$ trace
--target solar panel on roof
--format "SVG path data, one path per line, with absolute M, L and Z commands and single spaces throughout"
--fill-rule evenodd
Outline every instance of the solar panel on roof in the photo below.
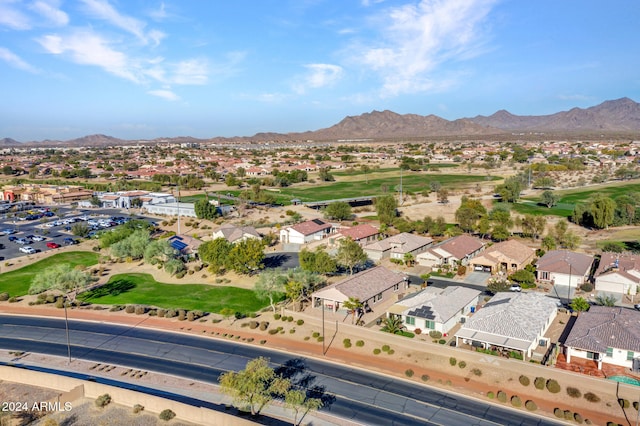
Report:
M 325 224 L 322 220 L 318 219 L 314 219 L 311 221 L 318 225 L 323 225 Z
M 180 251 L 184 250 L 188 245 L 181 241 L 177 240 L 174 240 L 170 242 L 171 247 L 172 247 L 177 250 Z
M 433 312 L 429 306 L 422 306 L 418 308 L 411 311 L 410 311 L 408 315 L 411 316 L 428 319 L 435 319 L 435 316 Z

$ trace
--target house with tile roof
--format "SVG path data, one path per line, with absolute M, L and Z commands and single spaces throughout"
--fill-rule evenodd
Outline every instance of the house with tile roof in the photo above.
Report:
M 425 333 L 434 330 L 446 334 L 457 324 L 466 321 L 468 315 L 474 311 L 481 293 L 479 290 L 457 286 L 449 286 L 444 289 L 435 287 L 428 287 L 419 292 L 410 294 L 399 301 L 387 310 L 387 317 L 400 316 L 408 331 L 414 331 L 418 329 Z
M 624 295 L 637 295 L 640 284 L 640 256 L 607 252 L 602 254 L 598 268 L 594 274 L 595 282 L 595 290 L 599 293 L 612 293 Z
M 433 239 L 429 237 L 424 237 L 404 232 L 373 243 L 365 246 L 363 248 L 368 257 L 373 260 L 380 260 L 385 258 L 398 259 L 403 260 L 406 254 L 412 254 L 414 257 L 423 252 L 433 244 Z
M 321 240 L 335 231 L 334 227 L 332 224 L 325 222 L 320 219 L 313 219 L 284 228 L 280 230 L 280 242 L 287 244 L 303 244 L 315 241 Z
M 369 224 L 360 224 L 355 226 L 342 229 L 339 230 L 334 239 L 337 241 L 344 238 L 350 238 L 354 241 L 363 246 L 367 245 L 375 241 L 377 241 L 379 236 L 381 235 L 379 229 Z
M 485 269 L 494 274 L 501 271 L 510 274 L 520 269 L 532 262 L 535 256 L 535 250 L 516 240 L 508 240 L 493 245 L 487 248 L 477 256 L 472 259 L 470 263 L 478 270 Z
M 420 266 L 435 267 L 446 265 L 455 265 L 459 262 L 463 265 L 469 264 L 469 260 L 477 255 L 484 250 L 485 244 L 482 240 L 466 234 L 462 234 L 446 240 L 430 247 L 424 252 L 416 256 L 416 261 Z
M 249 239 L 261 239 L 262 237 L 254 227 L 250 226 L 237 226 L 230 224 L 224 224 L 217 230 L 213 232 L 212 239 L 223 238 L 229 242 L 234 243 L 242 241 Z
M 534 349 L 538 346 L 550 326 L 557 315 L 557 306 L 554 299 L 537 292 L 528 292 L 514 293 L 506 292 L 496 294 L 480 309 L 475 312 L 465 323 L 455 335 L 457 346 L 461 343 L 499 351 L 515 351 L 522 354 L 524 359 L 530 358 Z
M 630 309 L 620 307 L 592 306 L 588 311 L 580 313 L 572 327 L 563 345 L 563 349 L 568 363 L 570 363 L 572 358 L 581 358 L 595 361 L 601 370 L 604 363 L 626 367 L 636 371 L 640 371 L 640 312 Z
M 588 281 L 594 261 L 594 257 L 586 254 L 574 252 L 566 250 L 552 250 L 544 254 L 536 263 L 536 277 L 539 281 L 548 283 L 576 288 Z
M 385 302 L 393 298 L 397 298 L 397 294 L 403 294 L 408 287 L 409 283 L 408 276 L 401 273 L 392 271 L 382 266 L 378 266 L 350 276 L 343 280 L 312 293 L 312 306 L 315 308 L 322 308 L 334 311 L 347 311 L 343 306 L 344 302 L 352 298 L 357 299 L 365 305 L 373 309 L 376 304 Z

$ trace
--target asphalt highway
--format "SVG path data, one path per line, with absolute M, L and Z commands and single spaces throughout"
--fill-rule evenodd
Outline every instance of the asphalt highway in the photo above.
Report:
M 216 384 L 220 374 L 227 371 L 243 369 L 248 360 L 261 356 L 268 357 L 275 368 L 325 401 L 324 412 L 365 425 L 445 425 L 449 426 L 486 425 L 558 425 L 554 421 L 529 415 L 525 412 L 495 405 L 372 372 L 310 358 L 305 358 L 261 347 L 229 341 L 113 324 L 81 321 L 69 321 L 72 358 L 123 366 L 179 376 Z M 64 320 L 46 318 L 2 316 L 0 318 L 0 349 L 68 356 Z

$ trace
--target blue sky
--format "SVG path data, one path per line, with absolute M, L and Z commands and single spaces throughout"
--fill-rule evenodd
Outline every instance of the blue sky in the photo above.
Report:
M 48 139 L 70 139 L 97 132 L 129 140 L 179 136 L 250 136 L 258 132 L 296 132 L 330 127 L 349 115 L 387 109 L 398 113 L 433 114 L 449 119 L 491 114 L 502 108 L 519 115 L 547 114 L 576 107 L 585 107 L 626 96 L 640 102 L 640 2 L 636 0 L 285 0 L 0 0 L 0 136 L 24 141 Z

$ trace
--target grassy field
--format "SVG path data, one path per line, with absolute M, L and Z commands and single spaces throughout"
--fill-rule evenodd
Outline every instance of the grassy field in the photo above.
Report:
M 566 217 L 570 216 L 573 211 L 576 204 L 585 203 L 596 194 L 601 194 L 607 197 L 614 199 L 622 195 L 629 194 L 635 192 L 640 192 L 640 183 L 619 182 L 615 182 L 607 185 L 600 185 L 596 188 L 578 188 L 567 190 L 554 191 L 554 193 L 560 197 L 557 205 L 551 208 L 546 207 L 538 204 L 539 197 L 531 198 L 525 197 L 518 203 L 511 205 L 513 210 L 521 214 L 552 215 Z
M 13 271 L 0 274 L 0 292 L 7 292 L 12 296 L 21 296 L 27 294 L 29 287 L 34 276 L 39 272 L 54 265 L 61 264 L 69 264 L 73 267 L 78 265 L 87 266 L 98 264 L 98 254 L 93 252 L 64 252 L 49 257 L 19 269 Z
M 112 276 L 107 284 L 95 290 L 82 294 L 79 298 L 89 303 L 110 305 L 117 304 L 134 304 L 147 305 L 170 309 L 201 310 L 207 312 L 219 313 L 221 309 L 228 308 L 238 312 L 246 313 L 255 312 L 266 306 L 265 302 L 259 301 L 252 290 L 233 287 L 219 287 L 201 284 L 168 284 L 156 282 L 150 274 L 121 274 Z

